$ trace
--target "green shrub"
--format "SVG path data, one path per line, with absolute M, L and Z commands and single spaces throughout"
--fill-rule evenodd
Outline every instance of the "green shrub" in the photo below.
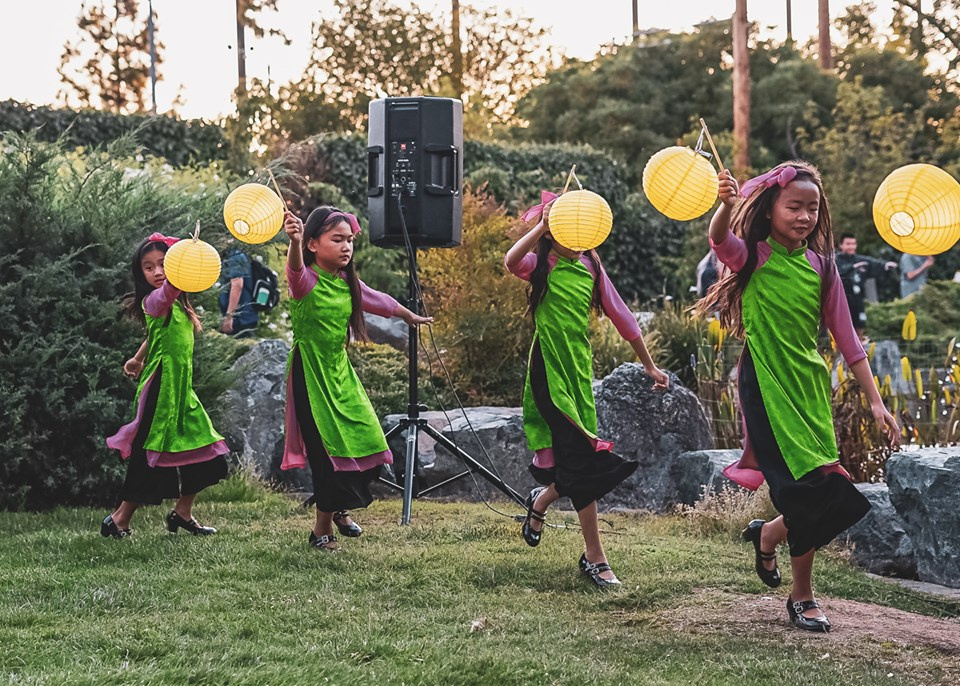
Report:
M 436 322 L 433 328 L 444 359 L 465 404 L 519 405 L 532 331 L 530 320 L 524 314 L 526 307 L 525 284 L 504 270 L 503 257 L 512 242 L 509 230 L 515 223 L 492 198 L 466 193 L 464 201 L 463 245 L 452 250 L 426 252 L 421 260 L 425 297 Z M 434 373 L 440 377 L 443 371 L 434 367 Z
M 702 319 L 693 317 L 680 305 L 667 299 L 661 310 L 657 312 L 646 329 L 646 339 L 655 363 L 662 369 L 675 373 L 686 387 L 697 390 L 696 370 L 693 363 L 700 356 L 706 335 L 706 324 Z
M 899 299 L 889 302 L 867 305 L 867 333 L 873 340 L 888 339 L 899 340 L 903 353 L 909 354 L 912 362 L 919 366 L 935 365 L 941 362 L 943 344 L 952 337 L 960 335 L 960 284 L 950 281 L 929 281 L 921 291 L 906 299 Z M 902 329 L 904 318 L 911 309 L 917 314 L 917 339 L 909 343 L 902 341 Z
M 124 115 L 92 110 L 74 110 L 24 104 L 11 100 L 0 102 L 0 132 L 9 131 L 23 133 L 34 131 L 38 140 L 49 142 L 62 140 L 66 146 L 87 148 L 101 146 L 135 132 L 139 143 L 145 152 L 163 158 L 172 165 L 203 164 L 228 158 L 222 129 L 218 125 L 198 120 L 183 120 L 168 116 Z
M 220 216 L 223 188 L 197 189 L 193 174 L 182 180 L 175 173 L 148 166 L 131 173 L 133 142 L 126 138 L 86 154 L 65 153 L 61 145 L 39 142 L 35 135 L 6 134 L 0 156 L 0 243 L 5 247 L 0 266 L 0 418 L 0 508 L 40 509 L 72 504 L 103 504 L 113 500 L 124 468 L 116 454 L 108 451 L 103 440 L 130 419 L 135 384 L 122 375 L 122 364 L 137 348 L 145 332 L 119 316 L 119 297 L 130 290 L 130 262 L 135 246 L 153 229 L 184 236 L 198 218 L 211 227 Z M 213 410 L 224 380 L 215 370 L 229 367 L 232 341 L 207 332 L 199 338 L 195 363 L 198 396 Z

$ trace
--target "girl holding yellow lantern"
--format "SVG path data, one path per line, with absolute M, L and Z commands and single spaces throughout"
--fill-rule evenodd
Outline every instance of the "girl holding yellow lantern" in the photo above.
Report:
M 159 504 L 165 499 L 177 499 L 166 519 L 167 528 L 172 534 L 183 529 L 195 535 L 208 535 L 216 532 L 215 528 L 202 526 L 192 516 L 193 502 L 199 492 L 226 477 L 228 467 L 224 456 L 229 450 L 220 434 L 216 432 L 192 388 L 194 334 L 200 330 L 200 321 L 186 294 L 172 285 L 165 274 L 165 260 L 168 250 L 179 241 L 155 232 L 139 245 L 131 267 L 135 291 L 123 301 L 126 314 L 146 326 L 148 337 L 138 354 L 123 367 L 128 375 L 141 377 L 134 403 L 134 419 L 107 440 L 107 445 L 128 460 L 126 477 L 121 491 L 119 507 L 102 521 L 101 536 L 123 538 L 131 534 L 130 521 L 136 509 L 145 504 Z
M 356 216 L 325 205 L 309 214 L 305 225 L 291 212 L 285 214 L 284 228 L 290 239 L 286 271 L 290 291 L 293 343 L 287 367 L 286 441 L 281 469 L 311 467 L 314 493 L 310 501 L 317 505 L 316 523 L 307 540 L 313 548 L 330 551 L 339 549 L 333 526 L 344 536 L 359 537 L 363 531 L 353 520 L 348 510 L 365 507 L 373 500 L 368 485 L 379 475 L 382 465 L 393 463 L 380 422 L 347 356 L 346 347 L 350 340 L 367 341 L 363 312 L 402 319 L 412 326 L 433 321 L 410 311 L 388 295 L 367 287 L 353 270 L 353 239 L 361 231 Z
M 767 586 L 776 587 L 782 582 L 776 563 L 776 546 L 788 542 L 792 569 L 792 589 L 786 605 L 792 625 L 804 630 L 826 632 L 831 626 L 813 596 L 812 573 L 815 551 L 863 517 L 870 507 L 839 462 L 832 414 L 830 373 L 817 349 L 821 320 L 827 324 L 849 368 L 867 395 L 874 416 L 892 443 L 898 442 L 899 428 L 880 397 L 866 355 L 855 332 L 833 255 L 833 238 L 828 206 L 818 171 L 806 162 L 787 162 L 744 184 L 742 191 L 726 169 L 720 174 L 719 195 L 722 203 L 710 223 L 710 244 L 729 271 L 698 304 L 700 314 L 718 313 L 723 327 L 746 340 L 738 374 L 740 404 L 747 436 L 741 460 L 723 470 L 727 477 L 753 491 L 767 480 L 772 500 L 780 516 L 769 522 L 751 520 L 742 537 L 753 543 L 755 572 Z
M 527 500 L 527 513 L 521 535 L 530 547 L 540 544 L 547 507 L 560 497 L 570 497 L 578 514 L 586 548 L 578 567 L 598 587 L 620 585 L 608 563 L 600 539 L 597 517 L 597 502 L 636 470 L 637 462 L 628 461 L 611 452 L 612 444 L 597 437 L 596 405 L 592 390 L 592 352 L 587 332 L 591 311 L 608 315 L 621 335 L 631 344 L 657 389 L 669 386 L 668 376 L 656 367 L 646 347 L 636 319 L 624 303 L 607 276 L 594 249 L 582 253 L 559 244 L 551 233 L 551 207 L 557 196 L 544 191 L 542 204 L 525 213 L 524 220 L 539 218 L 537 225 L 513 245 L 504 258 L 508 271 L 530 283 L 528 294 L 535 330 L 523 395 L 524 426 L 529 448 L 536 452 L 529 472 L 543 486 L 532 491 Z

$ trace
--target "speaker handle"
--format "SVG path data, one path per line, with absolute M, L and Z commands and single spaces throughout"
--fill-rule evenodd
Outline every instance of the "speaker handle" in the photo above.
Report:
M 377 197 L 383 194 L 384 190 L 383 179 L 383 170 L 384 150 L 383 146 L 370 146 L 368 149 L 368 187 L 367 191 L 368 197 Z
M 425 184 L 423 188 L 427 194 L 438 195 L 455 195 L 459 192 L 460 184 L 460 179 L 458 178 L 459 166 L 458 162 L 459 150 L 456 146 L 450 145 L 438 145 L 434 144 L 425 146 L 425 154 L 443 158 L 441 163 L 445 163 L 449 161 L 450 164 L 448 177 L 452 179 L 452 183 L 448 186 L 433 184 Z M 431 157 L 430 169 L 432 178 L 433 165 Z

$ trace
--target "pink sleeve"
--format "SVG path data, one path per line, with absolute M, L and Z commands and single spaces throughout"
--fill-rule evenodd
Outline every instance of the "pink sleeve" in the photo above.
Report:
M 395 316 L 400 307 L 400 303 L 392 297 L 387 294 L 368 287 L 361 279 L 360 283 L 362 308 L 364 312 L 389 318 Z
M 605 271 L 601 268 L 599 278 L 599 286 L 602 307 L 606 316 L 610 318 L 620 335 L 628 342 L 640 338 L 642 333 L 635 316 L 626 305 Z
M 711 238 L 709 241 L 710 247 L 714 249 L 718 259 L 733 272 L 739 272 L 743 267 L 747 261 L 748 253 L 746 243 L 739 237 L 728 231 L 726 239 L 721 243 L 715 243 Z
M 286 272 L 289 294 L 294 300 L 299 300 L 303 298 L 316 286 L 319 277 L 313 270 L 304 266 L 298 271 L 294 271 L 287 263 Z
M 181 291 L 172 286 L 169 281 L 165 281 L 160 287 L 154 290 L 144 298 L 143 304 L 144 310 L 147 314 L 153 317 L 165 317 L 170 311 L 173 304 L 179 296 Z
M 512 268 L 506 263 L 506 256 L 504 259 L 504 263 L 507 269 L 513 274 L 522 280 L 529 281 L 531 275 L 537 264 L 538 258 L 536 254 L 532 253 L 527 253 L 520 261 L 517 265 Z
M 819 257 L 820 267 L 817 271 L 821 274 L 821 287 L 826 289 L 821 298 L 821 313 L 825 324 L 833 336 L 837 346 L 848 366 L 867 357 L 853 324 L 847 301 L 842 286 L 839 274 L 835 264 L 829 264 L 833 274 L 828 275 L 824 273 L 828 267 L 823 259 Z

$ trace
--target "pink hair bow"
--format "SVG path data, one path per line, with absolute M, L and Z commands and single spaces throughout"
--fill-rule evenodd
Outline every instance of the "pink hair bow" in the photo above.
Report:
M 170 247 L 181 240 L 179 238 L 170 236 L 166 236 L 158 232 L 154 232 L 146 239 L 151 242 L 161 242 Z
M 327 218 L 327 223 L 334 219 L 340 218 L 348 222 L 352 230 L 354 236 L 361 232 L 361 227 L 356 216 L 350 213 L 339 211 L 331 213 Z
M 797 168 L 788 165 L 770 170 L 764 174 L 753 178 L 744 183 L 740 191 L 740 195 L 745 198 L 752 194 L 756 189 L 761 187 L 768 188 L 778 185 L 782 188 L 787 186 L 797 175 Z
M 541 203 L 530 208 L 522 215 L 522 220 L 526 222 L 539 218 L 543 213 L 545 206 L 559 197 L 558 195 L 546 190 L 541 190 Z

